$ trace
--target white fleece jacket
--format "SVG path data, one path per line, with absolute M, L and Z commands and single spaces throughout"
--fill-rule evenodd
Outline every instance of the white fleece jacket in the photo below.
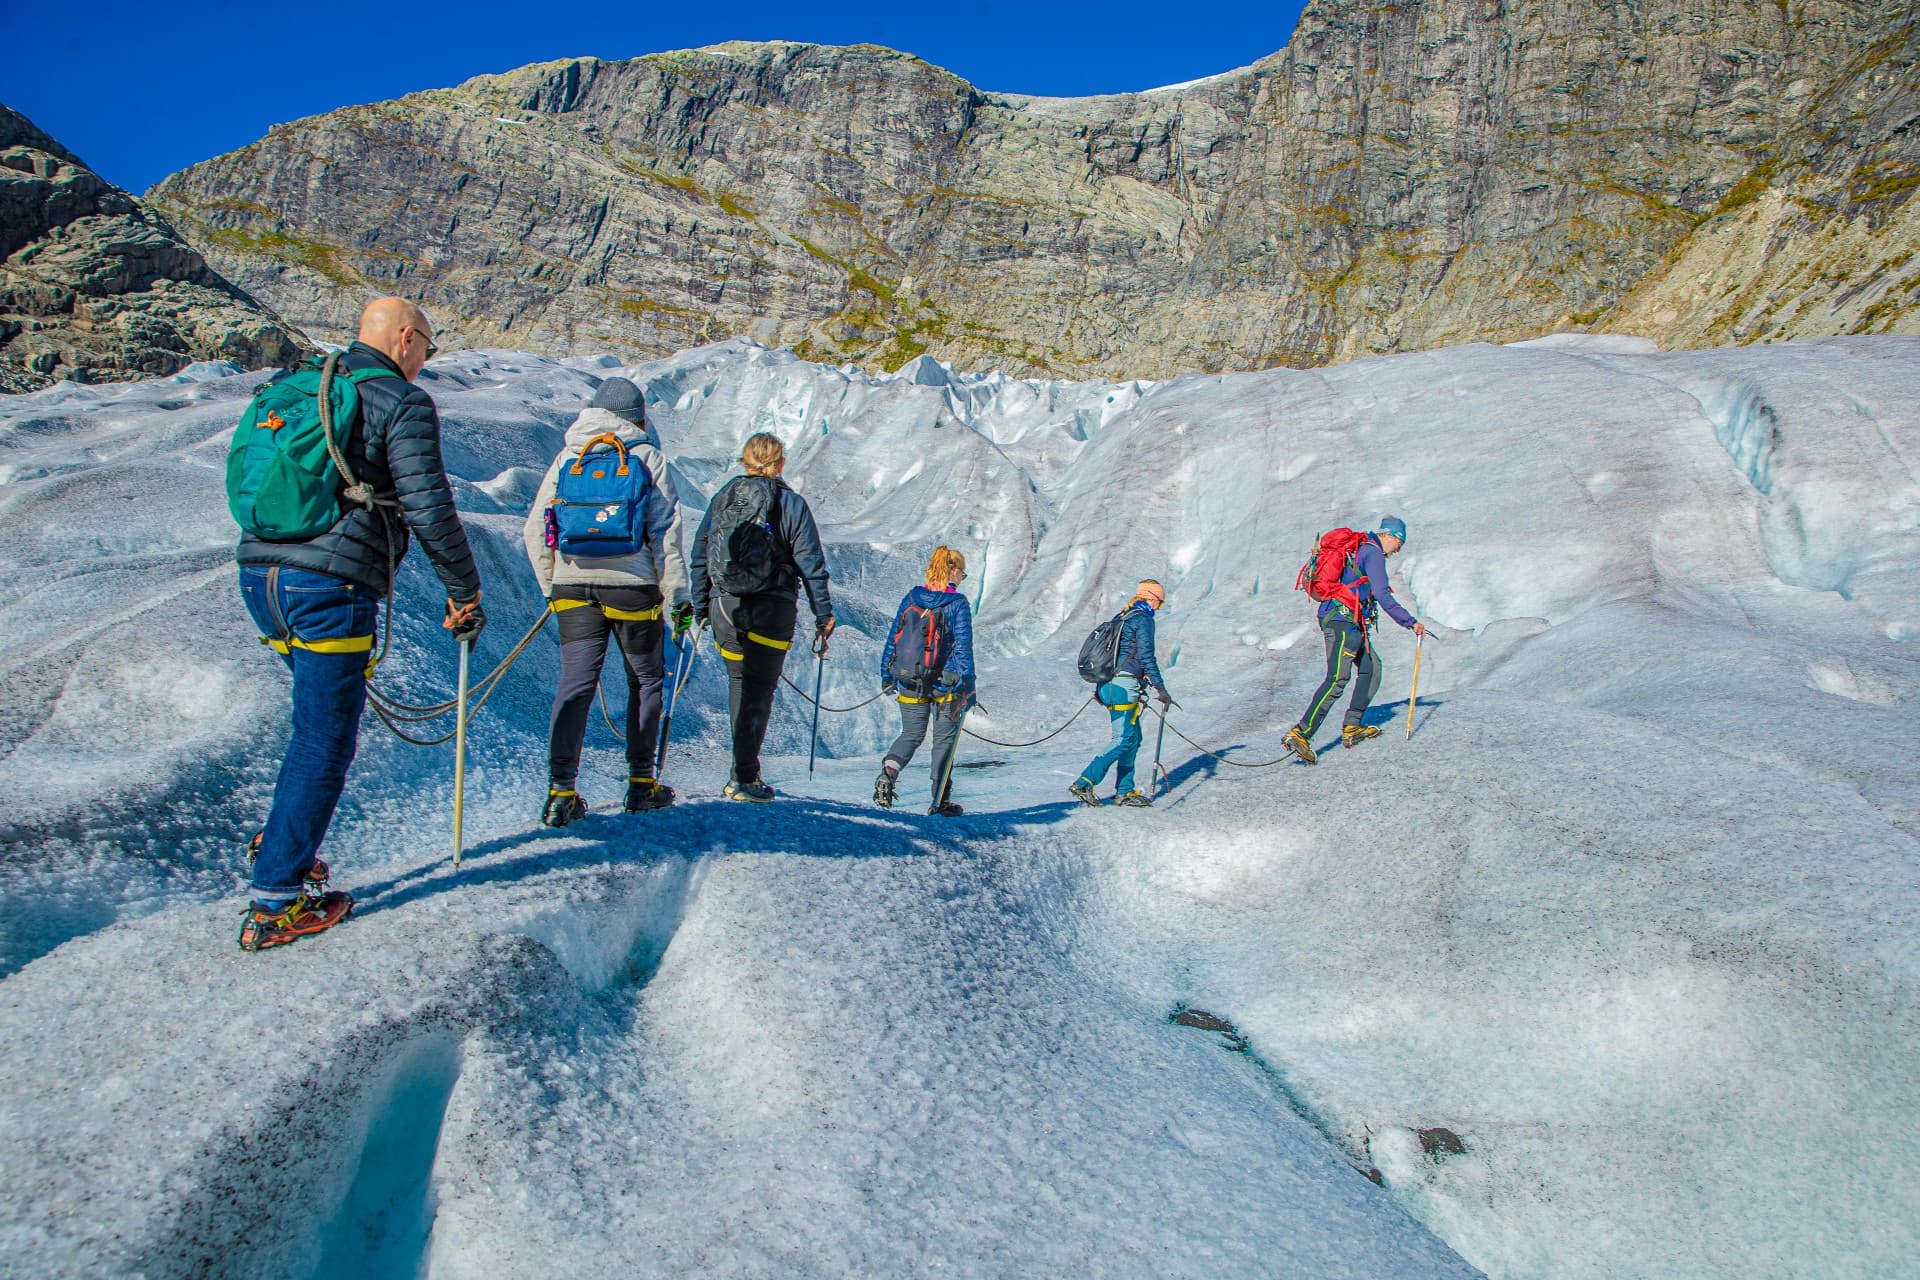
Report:
M 670 607 L 688 601 L 688 571 L 681 547 L 681 521 L 676 492 L 658 441 L 650 426 L 637 426 L 605 409 L 586 408 L 565 433 L 566 448 L 549 467 L 524 526 L 523 535 L 527 552 L 544 594 L 550 594 L 556 585 L 614 586 L 658 585 Z M 605 557 L 570 557 L 546 546 L 544 512 L 555 495 L 560 466 L 570 462 L 593 437 L 611 433 L 627 445 L 631 458 L 649 468 L 653 488 L 646 503 L 646 534 L 643 546 L 632 555 Z

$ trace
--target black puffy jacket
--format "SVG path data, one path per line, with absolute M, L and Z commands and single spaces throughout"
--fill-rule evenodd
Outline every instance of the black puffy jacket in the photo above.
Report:
M 397 377 L 372 379 L 358 385 L 362 411 L 341 449 L 356 477 L 384 498 L 397 499 L 398 513 L 384 505 L 373 511 L 348 506 L 341 520 L 324 534 L 302 541 L 268 541 L 243 533 L 235 557 L 241 565 L 279 566 L 319 572 L 346 580 L 383 595 L 389 586 L 389 537 L 395 566 L 407 551 L 409 530 L 416 533 L 451 599 L 468 602 L 479 592 L 480 583 L 472 552 L 456 511 L 441 455 L 439 418 L 431 396 L 414 384 Z M 344 353 L 339 366 L 348 372 L 381 365 L 398 374 L 400 369 L 383 354 L 357 341 Z

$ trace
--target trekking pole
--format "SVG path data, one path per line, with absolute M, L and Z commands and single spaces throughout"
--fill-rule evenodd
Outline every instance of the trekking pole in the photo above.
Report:
M 818 729 L 820 710 L 820 699 L 827 647 L 825 637 L 818 637 L 813 651 L 818 657 L 813 699 L 812 736 L 810 742 L 808 780 L 813 779 L 817 745 Z
M 1417 693 L 1423 636 L 1416 636 L 1416 649 L 1412 672 L 1412 682 L 1409 701 L 1409 708 L 1406 732 L 1406 739 L 1410 740 L 1414 725 L 1414 710 L 1417 699 Z
M 697 651 L 697 636 L 687 643 L 680 645 L 676 661 L 676 678 L 668 700 L 660 735 L 655 777 L 656 783 L 663 773 L 673 716 L 679 695 L 690 675 L 693 659 Z
M 453 820 L 453 865 L 456 871 L 460 868 L 463 840 L 464 794 L 464 781 L 471 639 L 463 639 L 459 645 L 458 679 L 456 703 Z

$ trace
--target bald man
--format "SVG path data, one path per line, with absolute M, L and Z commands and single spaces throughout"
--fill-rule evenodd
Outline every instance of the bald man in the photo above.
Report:
M 354 479 L 372 490 L 370 506 L 349 500 L 346 479 L 333 473 L 343 514 L 331 528 L 309 539 L 272 542 L 243 532 L 236 554 L 244 603 L 263 637 L 292 672 L 292 731 L 264 828 L 254 840 L 252 902 L 243 917 L 240 945 L 247 952 L 282 945 L 338 924 L 352 911 L 351 896 L 327 890 L 328 868 L 317 856 L 354 758 L 380 599 L 391 591 L 393 571 L 416 535 L 449 596 L 444 626 L 460 640 L 474 638 L 485 624 L 475 560 L 457 513 L 442 459 L 439 421 L 433 400 L 412 382 L 436 351 L 432 324 L 418 305 L 389 296 L 367 305 L 356 342 L 337 357 L 334 379 L 354 382 L 361 408 L 352 422 L 334 424 L 339 446 Z

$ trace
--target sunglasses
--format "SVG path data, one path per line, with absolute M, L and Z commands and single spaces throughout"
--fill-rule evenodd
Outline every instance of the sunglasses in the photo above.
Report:
M 426 345 L 425 358 L 430 360 L 437 354 L 440 349 L 432 340 L 427 338 L 417 330 L 412 330 L 414 336 L 422 338 Z

